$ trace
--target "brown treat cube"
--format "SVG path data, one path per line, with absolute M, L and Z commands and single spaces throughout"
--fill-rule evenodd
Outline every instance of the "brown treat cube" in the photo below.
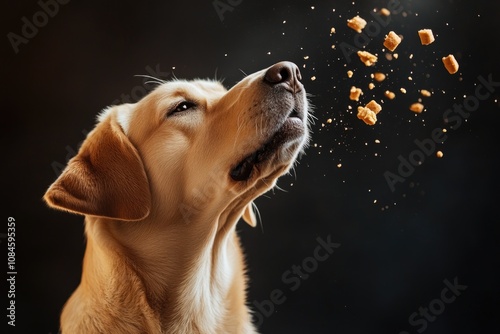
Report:
M 368 23 L 358 15 L 349 20 L 347 20 L 347 25 L 354 30 L 360 34 L 366 25 Z
M 375 100 L 371 100 L 365 107 L 371 110 L 376 114 L 378 114 L 382 109 L 382 108 Z
M 459 65 L 455 58 L 452 54 L 442 58 L 443 63 L 445 67 L 450 74 L 455 74 L 457 71 L 458 73 Z
M 389 51 L 393 52 L 401 42 L 401 38 L 393 31 L 390 31 L 388 35 L 386 37 L 383 44 Z
M 358 108 L 358 112 L 357 117 L 362 120 L 367 124 L 369 125 L 373 125 L 377 122 L 377 118 L 375 113 L 371 110 L 370 109 L 365 107 L 359 106 Z
M 359 101 L 359 98 L 362 93 L 362 90 L 359 88 L 354 87 L 356 86 L 352 86 L 350 90 L 350 94 L 349 98 L 354 101 Z
M 371 66 L 375 64 L 376 61 L 377 63 L 378 58 L 374 55 L 366 51 L 358 51 L 357 54 L 362 62 L 367 66 Z
M 435 40 L 433 33 L 431 29 L 421 29 L 423 30 L 419 30 L 418 32 L 421 42 L 422 45 L 428 45 L 434 42 Z

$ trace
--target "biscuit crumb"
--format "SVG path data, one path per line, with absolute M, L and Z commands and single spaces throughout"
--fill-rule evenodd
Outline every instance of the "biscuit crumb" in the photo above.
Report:
M 330 124 L 331 122 L 332 124 L 332 119 L 330 118 L 326 120 L 326 123 Z
M 423 29 L 418 31 L 418 34 L 420 38 L 422 46 L 423 45 L 428 45 L 434 42 L 435 40 L 433 33 L 431 29 Z
M 390 15 L 391 13 L 387 8 L 383 8 L 381 9 L 380 9 L 379 13 L 384 16 L 386 16 L 386 17 Z
M 360 34 L 366 25 L 368 23 L 358 15 L 349 20 L 347 20 L 347 25 L 354 30 Z
M 423 89 L 421 90 L 420 91 L 421 95 L 425 97 L 429 97 L 431 96 L 431 92 L 427 90 Z
M 391 100 L 395 98 L 395 93 L 392 92 L 388 90 L 386 90 L 384 94 L 385 96 L 386 97 Z
M 442 158 L 444 155 L 442 151 L 438 151 L 437 150 L 436 155 L 438 158 Z
M 353 75 L 353 71 L 349 70 L 348 69 L 347 74 L 348 78 L 352 78 Z
M 382 108 L 376 101 L 372 100 L 364 107 L 360 106 L 358 108 L 358 112 L 357 117 L 362 120 L 367 124 L 370 125 L 374 125 L 377 121 L 377 116 L 376 116 L 382 109 Z
M 375 113 L 368 108 L 360 106 L 358 108 L 358 112 L 357 117 L 365 122 L 365 123 L 369 125 L 373 125 L 377 122 L 377 118 Z
M 361 94 L 363 94 L 361 89 L 354 86 L 352 86 L 350 90 L 350 94 L 349 98 L 354 101 L 359 101 L 359 98 Z
M 413 103 L 410 107 L 409 109 L 414 112 L 416 113 L 420 113 L 422 112 L 424 108 L 423 104 L 416 102 L 418 103 Z
M 369 89 L 372 90 L 375 88 L 375 84 L 373 83 L 369 83 L 368 86 Z
M 336 34 L 336 30 L 333 26 L 330 31 L 330 35 L 334 34 L 335 32 Z
M 378 114 L 382 109 L 382 108 L 375 100 L 371 100 L 365 107 L 370 109 L 371 110 L 376 114 Z
M 406 94 L 407 92 L 405 88 L 400 88 L 401 93 Z
M 383 82 L 381 81 L 385 80 L 386 76 L 385 74 L 380 72 L 376 72 L 375 74 L 374 72 L 374 79 L 379 82 Z
M 393 31 L 390 31 L 388 35 L 386 37 L 383 44 L 389 51 L 393 52 L 401 42 L 401 38 Z
M 450 74 L 454 74 L 458 72 L 459 66 L 459 65 L 454 56 L 454 55 L 451 54 L 447 56 L 442 58 L 443 63 L 445 67 Z
M 374 55 L 366 51 L 358 51 L 357 54 L 362 62 L 367 66 L 371 66 L 375 64 L 376 63 L 378 59 L 377 56 Z

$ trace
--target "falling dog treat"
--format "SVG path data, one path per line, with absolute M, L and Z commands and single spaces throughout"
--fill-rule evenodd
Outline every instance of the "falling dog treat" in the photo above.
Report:
M 394 31 L 390 31 L 388 35 L 386 37 L 383 44 L 389 51 L 393 52 L 401 42 L 401 39 Z
M 384 80 L 385 80 L 386 76 L 385 74 L 380 72 L 378 72 L 374 73 L 374 76 L 373 76 L 376 81 L 381 82 Z
M 357 54 L 362 62 L 367 66 L 371 66 L 375 64 L 376 61 L 377 63 L 378 57 L 366 51 L 358 51 Z
M 380 105 L 376 102 L 376 101 L 372 100 L 364 107 L 360 106 L 358 108 L 358 112 L 357 117 L 362 120 L 367 124 L 369 125 L 373 125 L 377 122 L 377 118 L 376 116 L 382 109 Z
M 347 25 L 354 30 L 360 34 L 366 25 L 368 23 L 358 15 L 349 20 L 347 20 Z
M 414 112 L 417 113 L 421 113 L 423 111 L 424 107 L 422 104 L 417 102 L 418 103 L 413 103 L 410 107 L 409 109 Z
M 444 154 L 443 153 L 442 151 L 438 151 L 437 150 L 436 155 L 438 158 L 442 158 Z
M 418 32 L 421 42 L 422 45 L 428 45 L 434 42 L 435 40 L 433 33 L 431 29 L 421 29 L 423 30 L 419 30 Z
M 386 97 L 391 100 L 395 98 L 395 93 L 392 92 L 388 90 L 384 92 L 385 97 Z
M 354 87 L 356 86 L 352 86 L 350 90 L 350 94 L 349 98 L 354 101 L 359 101 L 359 98 L 362 93 L 362 90 L 359 88 Z
M 365 123 L 369 125 L 373 125 L 377 122 L 377 118 L 375 113 L 368 108 L 360 106 L 358 108 L 358 112 L 357 117 L 365 122 Z
M 427 90 L 423 89 L 421 90 L 420 91 L 421 95 L 425 97 L 429 97 L 431 96 L 431 92 Z
M 371 100 L 365 107 L 370 109 L 371 110 L 376 114 L 378 114 L 382 109 L 382 108 L 375 100 Z
M 386 17 L 390 15 L 391 13 L 387 8 L 383 8 L 381 9 L 380 9 L 379 13 L 384 16 L 386 16 Z
M 459 65 L 454 56 L 454 55 L 451 54 L 447 56 L 442 58 L 443 63 L 445 67 L 450 74 L 454 74 L 458 72 L 459 66 Z

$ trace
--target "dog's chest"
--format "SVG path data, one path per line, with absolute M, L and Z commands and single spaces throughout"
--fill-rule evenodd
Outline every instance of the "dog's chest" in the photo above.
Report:
M 223 326 L 223 319 L 227 319 L 227 313 L 230 307 L 231 299 L 231 289 L 233 286 L 235 278 L 235 257 L 234 250 L 230 247 L 222 247 L 216 251 L 209 249 L 205 252 L 187 269 L 189 273 L 180 287 L 178 305 L 178 317 L 175 322 L 175 329 L 171 329 L 173 333 L 187 333 L 191 334 L 195 333 L 220 334 Z

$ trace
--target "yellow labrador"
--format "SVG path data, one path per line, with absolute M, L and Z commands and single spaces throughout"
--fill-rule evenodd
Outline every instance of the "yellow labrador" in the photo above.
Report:
M 298 67 L 291 62 L 282 62 L 248 76 L 227 91 L 220 83 L 204 80 L 165 82 L 137 103 L 110 107 L 99 116 L 97 124 L 58 179 L 47 190 L 44 199 L 52 207 L 84 215 L 87 241 L 81 283 L 65 305 L 61 317 L 62 334 L 95 333 L 160 333 L 191 334 L 256 333 L 246 302 L 245 266 L 235 227 L 241 217 L 253 227 L 257 224 L 251 201 L 275 185 L 277 178 L 288 171 L 309 139 L 308 104 Z

